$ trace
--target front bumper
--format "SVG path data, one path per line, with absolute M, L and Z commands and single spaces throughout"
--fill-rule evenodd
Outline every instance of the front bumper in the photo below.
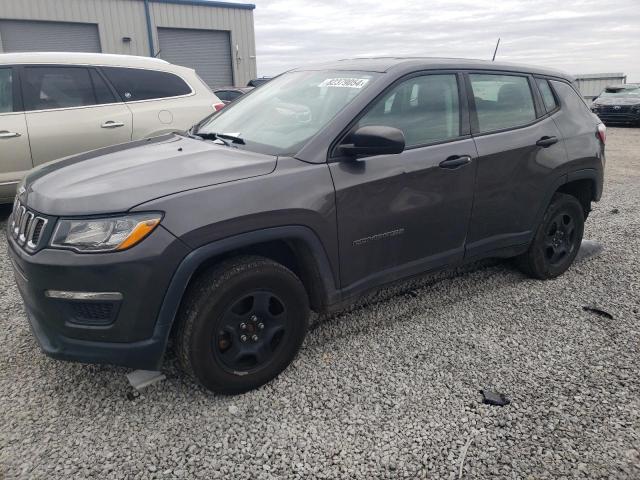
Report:
M 44 353 L 58 359 L 90 363 L 113 364 L 132 368 L 157 369 L 160 365 L 165 348 L 169 327 L 158 329 L 157 318 L 173 273 L 189 251 L 185 245 L 160 226 L 139 245 L 126 251 L 101 254 L 81 254 L 70 251 L 45 248 L 31 255 L 24 251 L 8 233 L 7 237 L 9 255 L 13 265 L 16 282 L 22 297 L 32 330 Z M 82 292 L 121 292 L 122 299 L 113 302 L 106 311 L 104 303 L 70 301 L 66 299 L 45 296 L 47 290 Z M 97 322 L 89 318 L 96 309 L 100 313 L 109 312 Z

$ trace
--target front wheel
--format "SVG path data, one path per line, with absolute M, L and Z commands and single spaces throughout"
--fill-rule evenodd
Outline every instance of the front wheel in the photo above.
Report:
M 542 221 L 527 252 L 517 258 L 517 264 L 523 272 L 535 278 L 542 279 L 549 279 L 557 277 L 566 271 L 572 263 L 579 250 L 583 236 L 585 215 L 580 202 L 573 196 L 561 193 L 555 193 L 546 211 Z
M 184 370 L 196 378 L 207 388 L 217 393 L 230 394 L 242 393 L 265 384 L 286 368 L 296 355 L 306 335 L 309 313 L 308 297 L 303 285 L 295 274 L 281 264 L 262 257 L 247 256 L 225 261 L 199 277 L 189 288 L 178 319 L 177 350 L 179 360 Z

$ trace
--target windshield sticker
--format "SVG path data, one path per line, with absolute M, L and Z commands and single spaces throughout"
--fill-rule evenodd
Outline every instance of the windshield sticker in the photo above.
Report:
M 360 89 L 364 87 L 368 83 L 369 79 L 363 78 L 329 78 L 322 81 L 319 85 L 319 87 L 351 88 L 355 88 Z

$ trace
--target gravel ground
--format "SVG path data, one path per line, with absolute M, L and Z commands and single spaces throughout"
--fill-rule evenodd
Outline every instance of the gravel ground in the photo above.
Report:
M 463 478 L 640 478 L 640 129 L 609 129 L 606 192 L 588 220 L 585 237 L 602 243 L 605 251 L 578 263 L 560 279 L 545 282 L 529 280 L 505 263 L 493 262 L 384 293 L 366 306 L 314 324 L 298 359 L 281 377 L 261 389 L 238 397 L 216 397 L 180 376 L 171 357 L 165 366 L 166 379 L 132 399 L 123 369 L 57 362 L 42 355 L 30 333 L 5 253 L 0 258 L 0 478 L 250 478 L 458 478 L 463 455 Z M 489 387 L 508 395 L 513 402 L 505 407 L 482 405 L 478 390 Z M 584 305 L 610 312 L 612 320 L 583 310 Z M 6 251 L 4 235 L 0 236 L 0 251 Z

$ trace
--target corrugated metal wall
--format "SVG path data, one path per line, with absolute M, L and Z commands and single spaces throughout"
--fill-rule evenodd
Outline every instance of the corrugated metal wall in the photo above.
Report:
M 143 1 L 134 0 L 0 0 L 0 19 L 57 21 L 70 22 L 91 23 L 98 24 L 100 36 L 100 43 L 104 53 L 110 53 L 140 55 L 149 56 Z M 122 42 L 122 38 L 128 36 L 133 40 L 129 43 Z
M 104 53 L 112 53 L 149 56 L 150 53 L 143 0 L 0 0 L 0 19 L 13 20 L 33 20 L 89 23 L 98 24 L 101 48 Z M 215 7 L 185 4 L 160 3 L 150 0 L 150 9 L 154 46 L 157 53 L 158 45 L 157 27 L 206 29 L 213 30 L 226 30 L 230 31 L 235 85 L 244 86 L 252 78 L 256 78 L 255 41 L 253 11 L 249 9 Z M 131 42 L 124 42 L 123 37 L 131 37 Z M 4 51 L 0 38 L 0 52 Z
M 252 78 L 256 78 L 255 43 L 253 15 L 252 10 L 248 10 L 232 8 L 223 8 L 194 5 L 181 5 L 169 3 L 152 3 L 150 5 L 152 23 L 158 27 L 189 28 L 201 29 L 224 30 L 230 31 L 234 73 L 233 77 L 236 85 L 245 85 Z M 154 32 L 154 43 L 157 49 L 159 42 L 156 28 Z
M 577 75 L 575 78 L 580 92 L 585 99 L 592 99 L 599 95 L 604 90 L 606 86 L 626 83 L 626 76 L 622 73 L 605 73 L 601 74 Z
M 3 46 L 9 51 L 19 52 L 24 51 L 48 51 L 52 52 L 67 51 L 100 53 L 101 49 L 97 25 L 89 23 L 67 22 L 45 22 L 29 20 L 6 20 L 0 19 L 0 36 L 3 42 Z
M 209 30 L 170 28 L 158 28 L 160 53 L 158 57 L 173 63 L 195 69 L 202 80 L 212 87 L 219 87 L 227 85 L 233 85 L 233 64 L 232 53 L 229 31 L 223 30 Z

